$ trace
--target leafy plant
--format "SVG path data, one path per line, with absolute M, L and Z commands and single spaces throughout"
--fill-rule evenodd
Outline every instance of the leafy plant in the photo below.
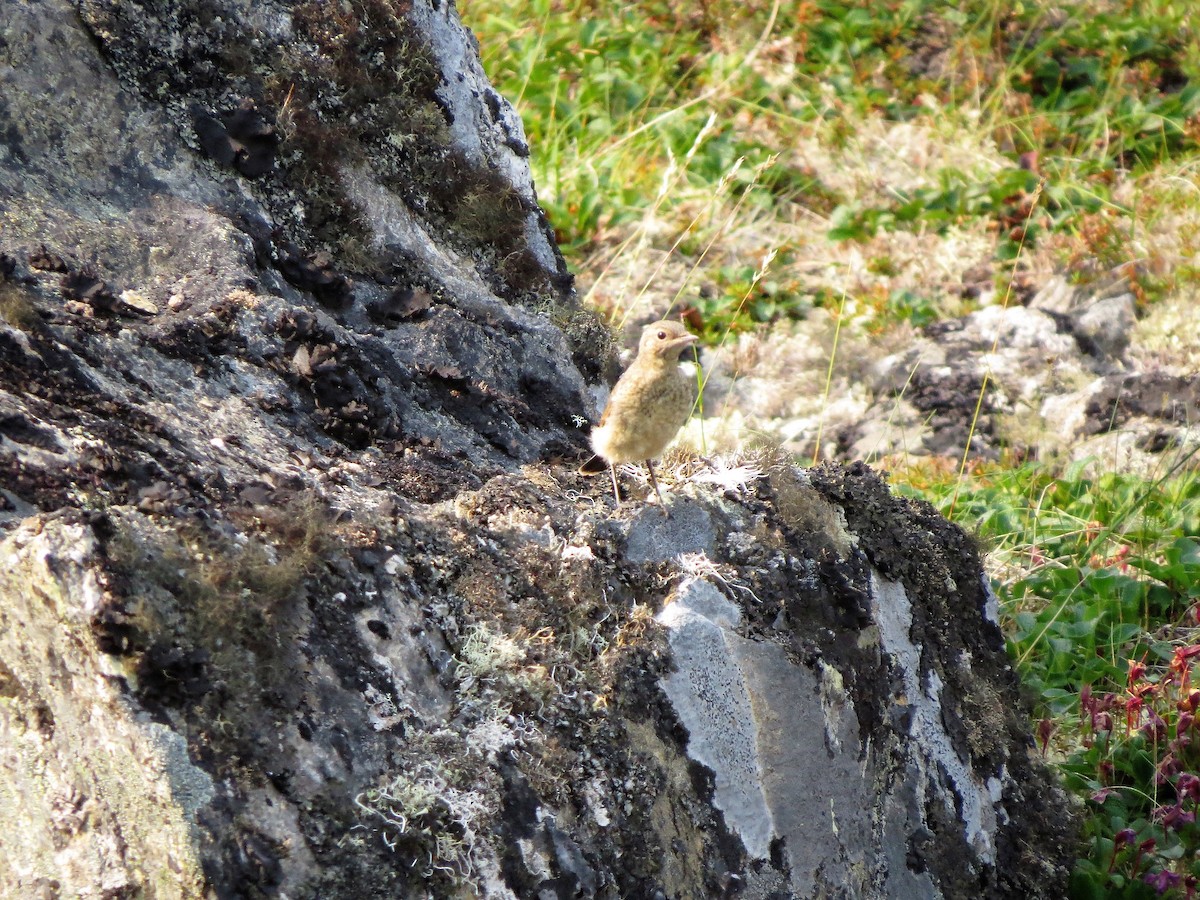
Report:
M 1072 894 L 1077 897 L 1194 896 L 1200 879 L 1200 832 L 1195 821 L 1200 799 L 1200 734 L 1196 720 L 1200 692 L 1193 669 L 1200 652 L 1200 643 L 1173 647 L 1168 663 L 1152 665 L 1130 659 L 1125 690 L 1094 695 L 1087 685 L 1080 694 L 1080 728 L 1082 744 L 1065 765 L 1069 785 L 1084 795 L 1094 812 L 1088 821 L 1089 856 L 1080 861 L 1072 877 Z
M 949 516 L 975 527 L 992 546 L 993 579 L 1011 651 L 1037 701 L 1041 747 L 1061 764 L 1068 783 L 1088 804 L 1087 849 L 1072 878 L 1072 897 L 1186 897 L 1195 891 L 1200 837 L 1194 818 L 1200 787 L 1200 746 L 1194 720 L 1200 692 L 1195 671 L 1200 650 L 1200 479 L 1181 457 L 1173 470 L 1152 481 L 1116 474 L 1088 478 L 1082 465 L 1058 473 L 1046 466 L 980 467 L 958 479 L 944 469 L 915 469 L 912 490 L 934 500 Z

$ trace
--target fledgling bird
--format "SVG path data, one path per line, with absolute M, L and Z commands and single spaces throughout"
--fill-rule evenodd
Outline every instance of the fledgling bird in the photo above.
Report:
M 591 434 L 591 443 L 596 455 L 583 464 L 582 472 L 598 472 L 603 470 L 600 459 L 608 464 L 618 505 L 620 498 L 615 470 L 617 464 L 645 461 L 659 504 L 663 504 L 652 463 L 665 449 L 689 417 L 695 398 L 695 379 L 679 364 L 680 353 L 699 339 L 679 323 L 665 320 L 648 324 L 642 333 L 636 358 L 616 383 L 600 421 Z

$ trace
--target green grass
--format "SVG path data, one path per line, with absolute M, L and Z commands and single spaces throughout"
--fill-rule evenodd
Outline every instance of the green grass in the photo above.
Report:
M 982 270 L 1002 303 L 1029 272 L 1063 271 L 1077 283 L 1123 272 L 1142 307 L 1200 286 L 1200 41 L 1191 0 L 1080 0 L 1074 3 L 906 0 L 809 0 L 799 3 L 654 0 L 609 5 L 587 0 L 461 0 L 462 17 L 479 35 L 485 68 L 525 118 L 538 192 L 586 299 L 620 325 L 635 315 L 684 311 L 709 343 L 827 309 L 842 332 L 874 333 L 962 314 L 983 300 L 964 289 Z M 1073 876 L 1072 897 L 1190 896 L 1200 832 L 1192 820 L 1200 793 L 1200 752 L 1191 752 L 1191 647 L 1200 646 L 1200 482 L 1193 459 L 1175 459 L 1158 477 L 1094 476 L 1090 466 L 972 465 L 965 459 L 912 465 L 894 480 L 930 500 L 993 547 L 989 563 L 1012 653 L 1036 704 L 1043 750 L 1087 804 L 1086 846 Z
M 498 88 L 519 107 L 531 142 L 538 193 L 589 297 L 621 320 L 646 299 L 698 306 L 710 336 L 782 318 L 803 318 L 811 308 L 842 296 L 842 285 L 807 264 L 815 257 L 837 269 L 853 245 L 869 247 L 902 230 L 931 238 L 964 229 L 980 236 L 982 260 L 1005 261 L 1056 238 L 1048 252 L 1090 257 L 1086 216 L 1111 216 L 1120 235 L 1144 234 L 1169 214 L 1153 175 L 1194 158 L 1200 131 L 1200 51 L 1187 0 L 1018 4 L 971 0 L 954 9 L 931 0 L 817 0 L 796 4 L 715 0 L 697 5 L 657 0 L 612 5 L 576 0 L 544 0 L 518 5 L 502 0 L 464 0 L 463 17 L 479 33 L 485 65 Z M 954 300 L 910 272 L 908 277 L 859 278 L 862 286 L 899 279 L 899 290 L 932 294 L 928 309 L 881 301 L 865 309 L 887 322 L 937 315 Z M 742 303 L 730 266 L 754 268 L 771 251 L 776 259 L 752 303 Z M 1000 266 L 996 278 L 1008 279 L 1013 269 Z
M 1182 460 L 1179 469 L 1153 481 L 1119 474 L 1084 476 L 1085 463 L 1060 471 L 1029 463 L 1015 468 L 988 467 L 958 479 L 919 479 L 897 488 L 931 500 L 949 517 L 980 536 L 987 548 L 1011 646 L 1025 681 L 1041 700 L 1041 714 L 1060 715 L 1071 712 L 1083 685 L 1124 684 L 1129 659 L 1151 654 L 1171 656 L 1149 635 L 1165 627 L 1190 626 L 1200 598 L 1200 476 Z

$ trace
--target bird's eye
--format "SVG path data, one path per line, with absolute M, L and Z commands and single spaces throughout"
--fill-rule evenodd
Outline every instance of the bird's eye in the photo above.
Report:
M 660 340 L 665 340 L 667 336 L 666 331 L 659 331 L 657 334 L 657 338 Z

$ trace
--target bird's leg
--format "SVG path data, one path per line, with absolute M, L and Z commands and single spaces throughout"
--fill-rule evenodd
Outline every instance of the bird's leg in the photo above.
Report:
M 659 501 L 660 506 L 666 511 L 666 509 L 656 478 L 652 464 L 652 460 L 647 459 L 646 463 L 649 473 L 651 482 Z
M 621 502 L 620 497 L 617 479 L 615 471 L 615 464 L 610 462 L 609 465 L 616 504 L 619 508 Z

